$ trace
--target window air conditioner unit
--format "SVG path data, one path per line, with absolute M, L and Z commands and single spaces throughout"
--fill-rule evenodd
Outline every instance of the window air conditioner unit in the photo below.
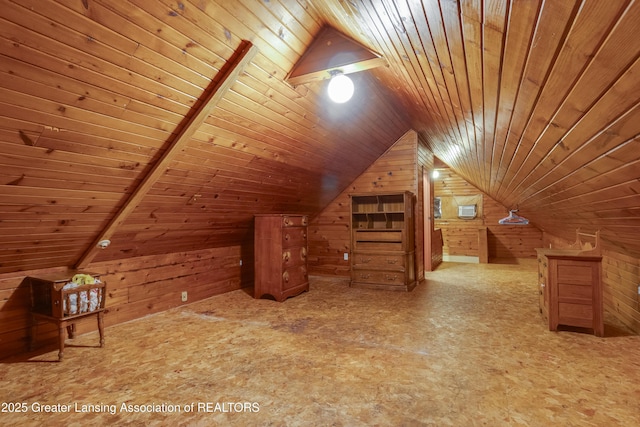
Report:
M 462 219 L 473 219 L 476 217 L 477 213 L 477 205 L 473 204 L 475 205 L 462 205 L 458 206 L 458 217 Z

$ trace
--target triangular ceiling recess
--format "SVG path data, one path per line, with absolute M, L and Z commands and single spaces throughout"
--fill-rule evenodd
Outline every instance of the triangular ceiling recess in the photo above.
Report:
M 330 70 L 340 70 L 344 75 L 386 65 L 386 61 L 382 56 L 344 35 L 333 28 L 326 25 L 318 34 L 312 43 L 293 68 L 285 80 L 293 86 L 301 84 L 327 79 L 331 77 Z

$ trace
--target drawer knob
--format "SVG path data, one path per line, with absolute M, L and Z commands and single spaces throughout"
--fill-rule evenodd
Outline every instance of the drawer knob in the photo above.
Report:
M 289 281 L 289 275 L 288 271 L 285 271 L 283 274 L 283 281 L 286 283 L 290 282 Z
M 369 274 L 367 274 L 361 273 L 360 276 L 360 278 L 364 279 L 368 279 L 370 277 Z
M 284 253 L 283 251 L 283 261 L 285 262 L 289 261 L 290 257 L 290 253 L 289 251 L 285 251 Z
M 393 264 L 392 265 L 397 263 L 398 260 L 396 259 L 387 259 L 387 263 L 389 264 Z
M 361 263 L 366 264 L 370 262 L 371 260 L 371 258 L 361 258 Z

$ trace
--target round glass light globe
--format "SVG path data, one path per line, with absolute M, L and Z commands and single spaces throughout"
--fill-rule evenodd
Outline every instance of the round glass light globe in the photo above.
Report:
M 328 94 L 330 98 L 333 102 L 340 103 L 344 103 L 348 101 L 352 96 L 354 92 L 354 85 L 351 79 L 347 76 L 343 74 L 339 74 L 331 78 L 331 79 L 328 85 Z

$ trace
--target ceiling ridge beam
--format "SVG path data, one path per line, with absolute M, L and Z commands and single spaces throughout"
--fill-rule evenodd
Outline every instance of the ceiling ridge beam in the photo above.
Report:
M 191 117 L 186 120 L 180 131 L 174 138 L 169 140 L 163 154 L 144 177 L 138 186 L 130 195 L 128 199 L 77 261 L 74 267 L 78 269 L 86 268 L 101 249 L 97 246 L 100 241 L 110 239 L 117 229 L 138 206 L 142 200 L 167 169 L 170 164 L 208 117 L 240 75 L 255 56 L 258 50 L 251 42 L 243 40 L 232 56 L 224 65 L 214 79 L 209 89 L 205 91 L 202 102 Z
M 386 65 L 386 61 L 381 55 L 349 37 L 330 26 L 324 26 L 315 37 L 312 42 L 294 66 L 284 80 L 293 86 L 331 78 L 331 70 L 340 70 L 344 75 Z

